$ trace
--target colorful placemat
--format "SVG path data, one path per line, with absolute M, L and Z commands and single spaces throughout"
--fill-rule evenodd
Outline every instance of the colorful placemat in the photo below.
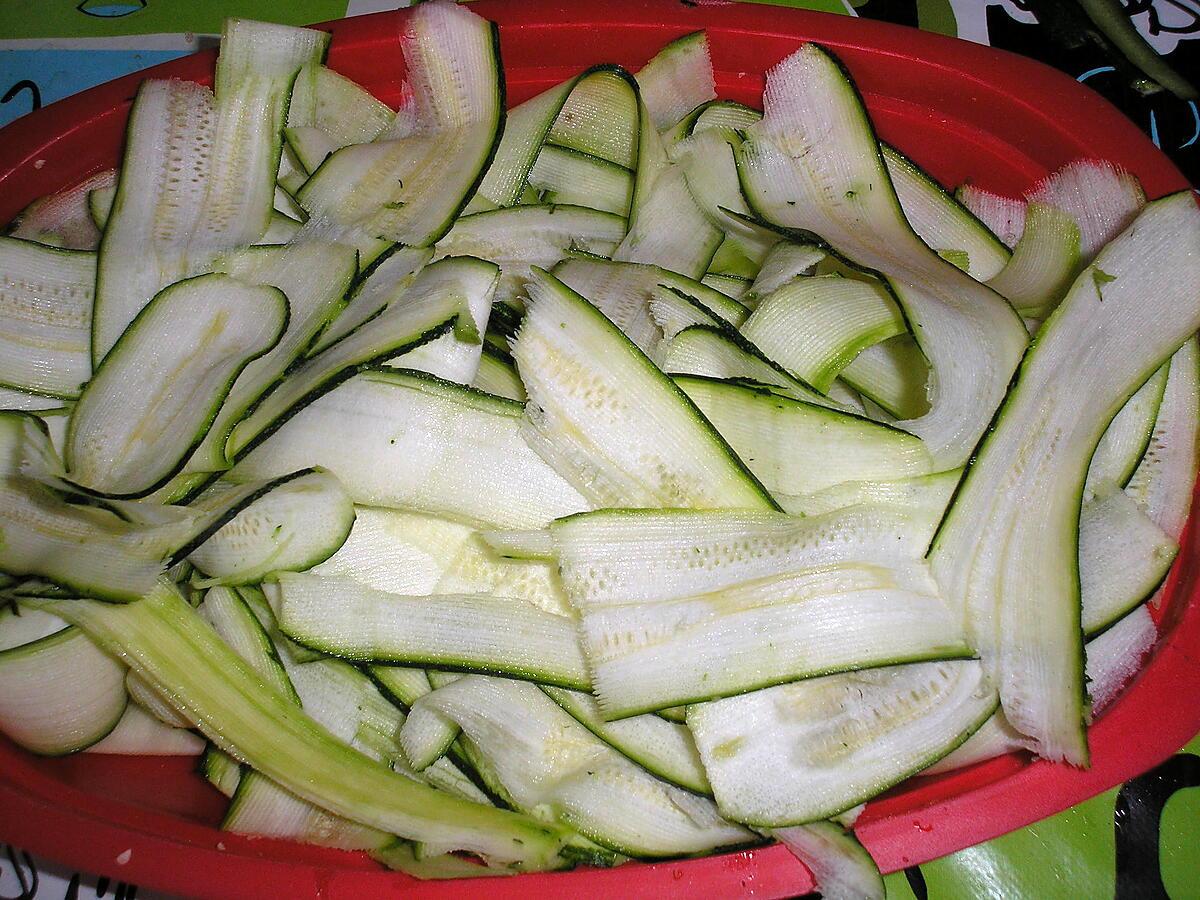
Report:
M 1200 898 L 1200 790 L 1200 758 L 1199 737 L 1152 771 L 1034 825 L 887 878 L 889 900 L 955 900 L 973 898 L 1046 900 L 1172 898 Z M 1017 52 L 1049 63 L 1103 94 L 1142 128 L 1179 166 L 1194 184 L 1200 179 L 1200 115 L 1194 83 L 1200 83 L 1200 4 L 1197 0 L 1132 0 L 1082 3 L 1064 0 L 758 0 L 781 5 L 877 19 L 912 26 Z M 238 15 L 298 25 L 395 8 L 391 0 L 0 0 L 0 125 L 41 106 L 91 86 L 210 45 L 225 16 Z M 109 898 L 125 900 L 151 896 L 120 880 L 76 873 L 8 845 L 0 848 L 0 900 Z M 714 0 L 680 0 L 690 5 Z

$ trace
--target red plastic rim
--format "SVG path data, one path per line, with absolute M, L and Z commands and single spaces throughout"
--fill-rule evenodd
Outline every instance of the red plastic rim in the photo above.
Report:
M 761 6 L 699 6 L 662 0 L 612 0 L 583 9 L 571 0 L 488 1 L 472 8 L 499 23 L 510 104 L 516 103 L 596 62 L 641 65 L 667 40 L 702 27 L 709 31 L 720 96 L 758 106 L 764 71 L 807 39 L 827 45 L 844 61 L 861 88 L 881 135 L 950 186 L 968 179 L 994 191 L 1015 193 L 1073 158 L 1096 157 L 1117 161 L 1139 177 L 1150 197 L 1189 187 L 1180 172 L 1116 109 L 1069 78 L 1034 61 L 967 43 L 875 22 Z M 205 896 L 442 897 L 465 889 L 455 882 L 423 883 L 380 869 L 362 856 L 217 831 L 223 800 L 194 773 L 194 760 L 89 758 L 38 759 L 0 740 L 0 838 L 93 872 L 158 889 Z M 1051 815 L 1156 765 L 1200 732 L 1200 603 L 1196 603 L 1200 537 L 1190 525 L 1159 612 L 1160 641 L 1153 658 L 1131 687 L 1091 730 L 1092 767 L 1086 771 L 1006 757 L 945 776 L 912 780 L 869 806 L 856 830 L 885 872 L 923 862 Z M 143 75 L 211 82 L 213 54 L 202 53 L 112 82 L 43 109 L 5 128 L 0 146 L 0 222 L 10 219 L 28 202 L 117 163 L 130 101 Z M 809 873 L 780 846 L 704 859 L 489 880 L 488 895 L 680 897 L 698 894 L 792 897 L 812 889 Z M 394 104 L 405 74 L 398 42 L 404 11 L 335 22 L 329 64 Z

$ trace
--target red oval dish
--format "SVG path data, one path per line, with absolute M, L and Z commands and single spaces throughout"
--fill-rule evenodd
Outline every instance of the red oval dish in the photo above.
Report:
M 1138 175 L 1150 197 L 1189 187 L 1180 172 L 1116 109 L 1066 76 L 1025 58 L 904 28 L 849 18 L 766 7 L 643 0 L 610 0 L 583 8 L 572 0 L 489 1 L 472 8 L 499 23 L 510 103 L 517 103 L 591 64 L 614 61 L 635 68 L 673 37 L 704 27 L 709 32 L 720 95 L 758 106 L 764 71 L 807 39 L 826 44 L 847 64 L 864 95 L 881 135 L 951 186 L 967 179 L 998 192 L 1017 193 L 1051 170 L 1082 155 L 1114 160 Z M 420 882 L 379 868 L 363 856 L 218 831 L 224 800 L 195 773 L 193 760 L 80 756 L 52 760 L 32 757 L 0 739 L 0 838 L 89 871 L 180 894 L 220 896 L 433 897 L 464 891 L 461 882 Z M 975 844 L 1069 807 L 1161 762 L 1200 730 L 1200 603 L 1195 602 L 1200 549 L 1195 528 L 1188 527 L 1159 618 L 1160 640 L 1154 656 L 1127 692 L 1091 730 L 1092 766 L 1087 772 L 1008 756 L 949 775 L 910 781 L 870 805 L 856 828 L 884 871 L 889 872 Z M 211 82 L 213 54 L 202 53 L 100 86 L 27 116 L 0 132 L 0 222 L 11 218 L 28 202 L 117 163 L 130 101 L 142 76 L 175 77 Z M 653 898 L 706 895 L 796 896 L 813 887 L 807 871 L 780 846 L 702 859 L 490 880 L 485 890 L 494 897 L 614 895 Z M 398 39 L 404 11 L 335 22 L 329 64 L 389 102 L 397 102 L 404 74 Z

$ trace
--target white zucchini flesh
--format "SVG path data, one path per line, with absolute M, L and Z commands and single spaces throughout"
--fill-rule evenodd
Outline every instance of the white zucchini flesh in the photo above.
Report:
M 288 417 L 353 374 L 358 367 L 389 360 L 451 330 L 468 342 L 479 344 L 482 335 L 477 323 L 481 318 L 485 324 L 496 283 L 497 266 L 473 257 L 450 258 L 422 269 L 405 292 L 380 313 L 289 372 L 232 430 L 227 447 L 229 457 L 240 457 L 279 427 Z
M 142 496 L 169 482 L 205 437 L 234 383 L 247 364 L 275 346 L 288 324 L 288 301 L 278 288 L 245 283 L 224 275 L 214 274 L 188 279 L 163 289 L 136 317 L 114 345 L 82 393 L 69 425 L 65 461 L 70 478 L 85 488 L 110 495 Z
M 70 627 L 64 620 L 40 610 L 26 608 L 18 602 L 7 604 L 0 612 L 0 652 L 26 645 L 50 636 Z
M 681 391 L 593 305 L 552 276 L 540 272 L 530 284 L 530 305 L 513 346 L 513 355 L 527 392 L 525 439 L 544 458 L 569 475 L 569 480 L 590 500 L 600 506 L 675 506 L 771 508 L 775 506 L 764 489 Z
M 702 278 L 723 238 L 722 234 L 704 214 L 693 198 L 682 169 L 671 165 L 658 176 L 642 197 L 635 190 L 629 230 L 612 256 L 614 260 L 655 265 L 694 279 Z
M 152 588 L 165 567 L 161 555 L 146 548 L 139 540 L 138 529 L 107 511 L 67 504 L 56 494 L 43 486 L 18 476 L 0 477 L 0 532 L 5 536 L 0 545 L 0 571 L 10 575 L 38 577 L 62 586 L 75 593 L 117 601 L 133 601 Z
M 116 180 L 116 170 L 108 169 L 91 176 L 78 184 L 34 201 L 18 215 L 12 228 L 7 232 L 9 236 L 65 249 L 94 250 L 98 247 L 101 235 L 89 214 L 88 202 L 91 191 L 112 188 Z
M 978 281 L 989 281 L 1005 268 L 1010 259 L 1010 251 L 990 230 L 914 163 L 894 148 L 882 144 L 881 154 L 906 219 L 925 243 L 936 251 L 961 251 L 967 254 L 966 272 Z
M 691 734 L 683 725 L 668 721 L 656 715 L 643 715 L 610 722 L 605 720 L 595 699 L 589 694 L 542 684 L 542 689 L 560 706 L 598 737 L 659 778 L 698 794 L 712 794 Z
M 228 477 L 241 481 L 280 475 L 305 465 L 321 465 L 338 478 L 356 503 L 417 510 L 489 527 L 542 528 L 552 520 L 590 507 L 585 499 L 523 442 L 521 405 L 417 374 L 393 370 L 370 370 L 360 373 L 299 411 L 237 464 Z
M 519 809 L 569 825 L 597 843 L 625 854 L 648 857 L 672 856 L 754 841 L 754 834 L 721 819 L 710 801 L 654 778 L 591 733 L 533 684 L 471 675 L 428 694 L 422 701 L 453 719 L 486 756 Z
M 1091 638 L 1085 646 L 1087 679 L 1093 719 L 1102 714 L 1120 694 L 1136 673 L 1157 639 L 1156 627 L 1147 607 L 1143 605 L 1136 608 L 1100 634 Z M 998 710 L 982 727 L 965 742 L 926 771 L 928 775 L 954 770 L 1015 751 L 1032 749 L 1030 740 L 1012 727 Z
M 846 481 L 807 495 L 776 495 L 786 512 L 798 516 L 813 516 L 862 504 L 895 505 L 913 510 L 930 522 L 933 528 L 940 522 L 962 476 L 962 469 L 890 481 Z M 931 529 L 926 543 L 934 537 Z
M 1155 202 L 1082 273 L 1039 336 L 965 479 L 929 554 L 944 595 L 963 609 L 970 637 L 1000 693 L 1007 719 L 1019 730 L 1035 739 L 1041 756 L 1083 764 L 1087 759 L 1076 543 L 1079 509 L 1087 466 L 1108 423 L 1126 401 L 1200 325 L 1200 215 L 1190 194 L 1177 194 Z M 1037 518 L 1026 515 L 1031 503 L 1041 510 Z
M 417 275 L 433 257 L 432 248 L 413 248 L 399 247 L 373 264 L 353 287 L 344 306 L 320 334 L 307 354 L 311 356 L 321 351 L 381 312 L 404 294 Z
M 488 260 L 500 265 L 503 278 L 498 289 L 498 300 L 515 299 L 530 277 L 534 266 L 550 268 L 573 249 L 609 255 L 625 235 L 626 221 L 622 216 L 585 207 L 550 204 L 539 204 L 491 210 L 461 217 L 435 247 L 436 257 L 468 255 Z
M 813 268 L 826 257 L 826 252 L 815 245 L 781 240 L 768 251 L 750 288 L 739 300 L 754 310 L 762 298 L 799 276 L 812 274 Z
M 701 283 L 657 266 L 596 260 L 568 259 L 558 264 L 553 271 L 554 277 L 591 302 L 611 321 L 646 355 L 658 361 L 661 355 L 658 348 L 664 334 L 649 311 L 649 304 L 661 285 L 680 291 L 701 304 L 706 310 L 736 327 L 744 322 L 749 312 L 745 307 Z
M 756 383 L 795 399 L 832 408 L 844 408 L 840 402 L 825 397 L 796 378 L 764 355 L 735 331 L 702 323 L 687 327 L 664 343 L 662 369 L 673 375 L 693 375 L 719 380 L 741 380 Z
M 615 719 L 677 705 L 700 702 L 823 674 L 928 659 L 961 658 L 971 653 L 947 603 L 927 590 L 932 587 L 922 566 L 913 563 L 896 569 L 860 560 L 837 565 L 821 565 L 678 600 L 586 608 L 581 623 L 581 641 L 600 709 L 606 718 Z
M 598 67 L 593 71 L 585 73 L 572 88 L 549 132 L 548 143 L 597 156 L 631 170 L 636 169 L 640 145 L 639 92 L 635 81 L 623 68 Z
M 573 619 L 546 612 L 524 601 L 487 595 L 441 594 L 423 597 L 388 594 L 351 581 L 304 574 L 279 573 L 283 599 L 279 613 L 279 627 L 294 640 L 306 646 L 351 659 L 422 665 L 502 674 L 580 689 L 591 687 L 579 646 Z
M 912 231 L 902 213 L 865 112 L 849 80 L 835 61 L 816 45 L 806 45 L 768 72 L 764 121 L 750 129 L 737 161 L 750 206 L 771 223 L 816 234 L 854 264 L 881 273 L 898 300 L 932 368 L 930 412 L 901 426 L 924 438 L 939 468 L 952 468 L 966 461 L 1004 395 L 1029 338 L 1023 324 L 1004 299 L 937 255 Z
M 528 397 L 510 355 L 492 352 L 485 346 L 482 351 L 476 373 L 470 384 L 475 389 L 518 402 L 524 403 Z
M 413 705 L 398 735 L 398 742 L 409 764 L 417 771 L 423 771 L 446 753 L 460 734 L 458 725 L 433 708 L 421 703 L 419 699 Z
M 168 697 L 132 670 L 126 670 L 125 675 L 124 686 L 130 700 L 160 723 L 169 727 L 186 729 L 194 727 L 195 723 L 175 707 Z
M 554 866 L 563 843 L 573 839 L 563 829 L 534 822 L 528 817 L 466 801 L 412 781 L 346 746 L 307 717 L 296 716 L 293 701 L 262 683 L 252 668 L 228 649 L 173 588 L 163 586 L 136 602 L 118 606 L 78 600 L 48 604 L 47 609 L 79 624 L 104 647 L 126 660 L 148 680 L 169 691 L 210 740 L 304 799 L 382 831 L 535 867 Z
M 885 900 L 887 891 L 883 877 L 871 856 L 850 831 L 837 822 L 814 822 L 810 824 L 772 830 L 771 835 L 787 847 L 810 871 L 822 898 L 826 900 Z
M 654 125 L 660 131 L 668 128 L 693 109 L 717 97 L 707 34 L 703 31 L 697 31 L 679 38 L 664 46 L 635 76 L 644 102 Z
M 314 115 L 313 126 L 322 130 L 337 147 L 374 140 L 392 126 L 396 116 L 390 108 L 357 84 L 325 66 L 313 66 Z
M 0 409 L 0 476 L 22 476 L 55 487 L 66 487 L 59 480 L 63 473 L 61 462 L 53 445 L 49 427 L 41 417 L 29 412 L 9 409 Z
M 116 726 L 126 707 L 125 668 L 120 662 L 98 647 L 79 628 L 65 628 L 42 638 L 0 651 L 0 731 L 22 747 L 40 755 L 61 755 L 82 749 L 99 741 Z
M 905 334 L 866 348 L 840 371 L 841 380 L 867 398 L 876 403 L 891 415 L 901 419 L 914 419 L 926 413 L 930 407 L 927 388 L 930 380 L 930 366 L 917 343 L 910 335 Z
M 301 237 L 322 237 L 365 247 L 380 239 L 421 247 L 435 243 L 448 229 L 477 186 L 496 147 L 504 123 L 503 90 L 495 26 L 453 2 L 422 5 L 407 20 L 400 42 L 413 99 L 411 129 L 401 122 L 372 142 L 344 147 L 328 158 L 305 184 L 297 198 L 310 217 Z
M 1006 267 L 988 281 L 989 286 L 1006 298 L 1022 315 L 1042 318 L 1049 314 L 1069 289 L 1080 267 L 1080 230 L 1074 218 L 1056 207 L 1034 202 L 1027 206 L 1024 231 Z
M 28 411 L 40 411 L 56 409 L 62 406 L 62 399 L 11 388 L 0 386 L 0 409 Z
M 1086 159 L 1073 162 L 1043 179 L 1025 195 L 1029 203 L 1044 203 L 1064 211 L 1075 219 L 1080 231 L 1080 260 L 1083 265 L 1089 264 L 1103 247 L 1125 230 L 1145 205 L 1146 198 L 1136 177 L 1107 161 Z M 1025 228 L 1029 226 L 1027 210 Z
M 878 481 L 925 475 L 932 471 L 933 463 L 920 438 L 872 421 L 774 394 L 770 390 L 693 376 L 676 376 L 674 380 L 772 494 L 799 495 L 814 493 L 845 481 Z
M 528 184 L 539 191 L 546 192 L 545 199 L 556 204 L 572 204 L 615 214 L 623 217 L 628 215 L 633 189 L 633 173 L 606 160 L 566 148 L 544 146 L 529 174 Z
M 287 297 L 289 314 L 287 326 L 280 338 L 268 352 L 250 362 L 236 379 L 205 439 L 189 461 L 186 471 L 220 471 L 232 462 L 226 455 L 226 443 L 235 424 L 246 415 L 256 402 L 282 378 L 287 370 L 338 311 L 358 267 L 353 248 L 342 245 L 311 242 L 280 248 L 259 248 L 241 251 L 220 261 L 219 270 L 248 283 L 275 286 Z
M 820 516 L 794 517 L 779 512 L 740 510 L 605 510 L 572 516 L 554 523 L 550 528 L 563 585 L 573 604 L 587 608 L 624 604 L 664 603 L 802 569 L 868 560 L 874 566 L 908 566 L 924 552 L 922 514 L 897 507 L 862 505 Z
M 199 756 L 205 751 L 205 741 L 189 729 L 167 726 L 137 705 L 131 703 L 126 705 L 124 712 L 112 731 L 99 741 L 85 748 L 84 752 L 109 755 Z
M 360 506 L 348 539 L 333 556 L 310 570 L 313 575 L 344 576 L 367 586 L 393 594 L 486 594 L 524 600 L 548 612 L 569 616 L 572 610 L 561 588 L 556 567 L 546 562 L 505 559 L 496 555 L 470 526 L 426 514 Z
M 982 189 L 970 183 L 965 183 L 955 190 L 955 196 L 958 201 L 983 223 L 1010 249 L 1015 247 L 1023 233 L 1025 225 L 1026 201 L 1022 198 L 1011 198 Z
M 90 334 L 96 259 L 92 252 L 56 249 L 9 237 L 0 237 L 0 384 L 63 398 L 77 398 L 81 385 L 91 377 Z
M 766 354 L 799 378 L 821 391 L 826 392 L 842 369 L 866 347 L 908 331 L 899 309 L 883 287 L 875 283 L 833 276 L 798 277 L 761 299 L 754 312 L 741 327 L 742 334 Z
M 234 590 L 224 587 L 215 587 L 206 591 L 199 609 L 202 616 L 229 647 L 250 665 L 262 679 L 283 693 L 299 701 L 282 661 L 265 628 L 242 597 Z
M 1178 544 L 1141 511 L 1134 500 L 1124 491 L 1112 485 L 1106 493 L 1083 504 L 1079 524 L 1079 566 L 1082 627 L 1085 635 L 1096 635 L 1150 596 L 1163 581 L 1179 549 Z
M 1092 496 L 1106 484 L 1126 485 L 1146 453 L 1164 396 L 1169 368 L 1168 362 L 1158 370 L 1126 403 L 1112 420 L 1100 441 L 1090 462 L 1085 487 L 1085 495 Z
M 325 32 L 233 19 L 226 21 L 216 72 L 215 93 L 188 81 L 143 81 L 131 113 L 127 142 L 112 209 L 101 244 L 92 332 L 92 362 L 99 363 L 143 307 L 167 285 L 205 271 L 219 252 L 257 242 L 269 225 L 282 140 L 281 135 L 294 79 L 302 66 L 320 61 L 330 38 Z
M 1128 492 L 1156 525 L 1176 541 L 1180 540 L 1188 515 L 1200 460 L 1200 344 L 1192 337 L 1171 359 L 1164 394 L 1145 454 L 1126 486 Z
M 355 517 L 353 503 L 335 477 L 318 471 L 291 480 L 275 488 L 243 509 L 188 554 L 188 559 L 207 577 L 195 583 L 201 587 L 258 583 L 277 571 L 303 571 L 327 559 L 341 547 L 350 533 Z
M 954 660 L 911 664 L 810 679 L 688 708 L 687 723 L 695 738 L 719 807 L 726 816 L 760 827 L 781 827 L 814 822 L 840 813 L 877 794 L 937 760 L 972 734 L 996 709 L 996 699 L 977 660 Z

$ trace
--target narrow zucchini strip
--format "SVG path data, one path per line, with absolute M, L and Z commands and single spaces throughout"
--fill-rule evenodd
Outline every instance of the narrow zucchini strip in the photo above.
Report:
M 145 677 L 171 692 L 173 701 L 188 712 L 208 738 L 297 795 L 336 814 L 394 834 L 470 851 L 527 869 L 561 865 L 559 852 L 570 838 L 563 828 L 537 823 L 525 816 L 459 799 L 403 777 L 345 745 L 307 717 L 296 715 L 294 704 L 275 689 L 264 685 L 252 668 L 227 648 L 172 587 L 160 586 L 136 603 L 116 606 L 84 601 L 51 602 L 45 606 L 79 625 L 103 647 L 120 656 Z
M 547 613 L 524 601 L 487 595 L 441 594 L 425 597 L 395 595 L 367 588 L 353 581 L 280 572 L 282 598 L 279 616 L 280 628 L 294 640 L 315 649 L 353 659 L 421 665 L 495 673 L 580 689 L 590 688 L 590 680 L 580 652 L 572 619 Z
M 1049 314 L 1069 289 L 1080 267 L 1080 231 L 1076 221 L 1068 214 L 1052 206 L 1032 201 L 1027 207 L 1024 232 L 1015 247 L 1011 258 L 1003 269 L 988 281 L 989 286 L 1006 298 L 1022 315 L 1041 318 Z
M 226 22 L 216 73 L 215 93 L 188 81 L 143 81 L 131 114 L 117 191 L 101 245 L 92 330 L 92 362 L 99 363 L 143 307 L 167 285 L 207 270 L 219 252 L 256 242 L 269 226 L 284 125 L 293 82 L 302 66 L 319 61 L 330 38 L 324 32 L 232 19 Z
M 551 275 L 539 271 L 530 285 L 531 302 L 512 351 L 528 395 L 526 437 L 536 451 L 566 474 L 576 487 L 598 505 L 773 508 L 773 501 L 737 456 L 678 388 L 594 306 Z
M 373 142 L 344 147 L 328 158 L 305 184 L 297 199 L 311 217 L 303 235 L 341 241 L 362 248 L 381 240 L 428 247 L 444 235 L 477 187 L 496 149 L 504 123 L 504 87 L 495 26 L 468 10 L 448 2 L 419 5 L 408 18 L 400 41 L 412 93 L 411 122 L 401 122 Z
M 631 170 L 638 168 L 640 101 L 636 82 L 628 72 L 618 67 L 601 67 L 582 76 L 571 90 L 549 132 L 548 143 L 597 156 Z
M 1074 161 L 1043 179 L 1025 195 L 1029 203 L 1043 203 L 1061 210 L 1074 218 L 1080 230 L 1080 261 L 1082 265 L 1090 264 L 1100 250 L 1129 226 L 1145 205 L 1146 197 L 1136 177 L 1111 162 L 1089 159 Z M 1029 228 L 1027 211 L 1025 228 Z
M 237 378 L 208 434 L 187 463 L 187 471 L 218 471 L 228 467 L 232 460 L 226 456 L 227 442 L 235 424 L 246 416 L 255 403 L 283 377 L 285 372 L 306 350 L 339 310 L 357 270 L 357 263 L 353 249 L 342 245 L 312 242 L 279 248 L 257 248 L 244 250 L 220 261 L 219 270 L 248 283 L 273 286 L 282 291 L 288 300 L 289 314 L 287 327 L 276 344 L 266 353 L 249 363 Z
M 126 707 L 123 665 L 94 644 L 79 628 L 66 628 L 39 640 L 0 651 L 0 731 L 26 749 L 42 755 L 61 755 L 77 751 L 98 742 L 116 726 Z
M 94 253 L 56 249 L 9 237 L 0 237 L 0 384 L 63 398 L 76 398 L 82 385 L 91 377 L 90 333 L 96 262 Z
M 544 146 L 529 174 L 528 182 L 530 186 L 544 192 L 544 200 L 556 204 L 573 204 L 627 216 L 632 195 L 633 173 L 606 160 L 564 148 Z
M 316 354 L 380 313 L 393 302 L 402 297 L 417 275 L 433 257 L 432 248 L 410 248 L 398 247 L 373 263 L 368 270 L 364 271 L 347 296 L 343 307 L 321 332 L 307 352 L 308 357 Z
M 667 44 L 639 70 L 636 76 L 641 95 L 656 129 L 663 130 L 671 126 L 687 113 L 704 103 L 716 99 L 716 92 L 710 52 L 706 31 L 698 31 L 683 36 Z
M 1126 403 L 1109 424 L 1089 464 L 1085 493 L 1091 496 L 1104 486 L 1111 484 L 1125 487 L 1147 452 L 1164 397 L 1170 364 L 1163 365 Z
M 281 428 L 245 456 L 228 477 L 241 481 L 280 475 L 306 465 L 320 465 L 334 473 L 357 503 L 420 510 L 490 527 L 544 527 L 551 520 L 589 507 L 585 499 L 523 442 L 521 405 L 416 373 L 393 370 L 365 370 L 297 412 Z
M 346 541 L 355 519 L 353 504 L 336 478 L 328 473 L 317 471 L 286 482 L 244 508 L 188 554 L 188 559 L 208 578 L 196 583 L 235 585 L 257 583 L 276 571 L 302 571 L 328 559 Z
M 136 317 L 97 370 L 75 407 L 68 433 L 65 460 L 71 480 L 91 490 L 117 496 L 142 496 L 169 482 L 205 437 L 234 383 L 247 364 L 275 346 L 288 324 L 288 302 L 281 291 L 273 287 L 251 285 L 224 275 L 214 274 L 189 279 L 165 288 Z
M 872 128 L 853 85 L 836 61 L 815 45 L 806 45 L 768 72 L 764 121 L 750 129 L 737 162 L 750 207 L 774 224 L 816 234 L 854 265 L 880 273 L 896 297 L 933 372 L 930 412 L 902 425 L 925 440 L 939 468 L 953 468 L 966 461 L 1003 397 L 1028 340 L 1023 323 L 1003 299 L 933 252 L 908 226 L 886 170 Z
M 907 333 L 865 349 L 840 371 L 841 380 L 865 397 L 876 403 L 892 416 L 907 420 L 918 418 L 930 410 L 928 391 L 931 377 L 930 365 L 917 342 Z
M 810 871 L 822 897 L 832 900 L 885 900 L 887 892 L 884 880 L 875 862 L 851 832 L 834 822 L 814 822 L 810 824 L 772 830 L 771 835 L 785 845 Z
M 0 570 L 11 575 L 36 576 L 80 594 L 116 601 L 134 600 L 151 588 L 165 567 L 161 557 L 138 544 L 136 527 L 103 510 L 75 506 L 63 502 L 58 495 L 43 486 L 24 478 L 6 476 L 0 479 L 0 532 L 5 537 L 0 543 Z
M 712 802 L 656 779 L 587 730 L 534 685 L 506 679 L 469 676 L 431 693 L 421 700 L 454 720 L 486 756 L 518 808 L 574 828 L 600 845 L 630 856 L 659 857 L 702 852 L 719 847 L 754 842 L 754 834 L 720 818 Z
M 65 249 L 96 250 L 102 236 L 88 213 L 88 200 L 92 191 L 110 189 L 116 180 L 116 171 L 109 169 L 96 174 L 73 186 L 36 200 L 19 213 L 8 234 L 12 237 Z
M 121 718 L 110 732 L 98 742 L 85 748 L 84 752 L 103 755 L 200 756 L 205 752 L 205 740 L 189 730 L 182 728 L 173 728 L 162 723 L 135 704 L 127 704 Z
M 929 553 L 934 572 L 947 598 L 961 605 L 972 641 L 1000 692 L 1007 719 L 1035 741 L 1039 755 L 1083 765 L 1087 760 L 1077 547 L 1079 511 L 1088 464 L 1108 423 L 1126 401 L 1200 325 L 1200 212 L 1189 192 L 1157 200 L 1080 275 L 1060 307 L 1042 329 L 970 470 Z M 1029 517 L 1026 510 L 1036 504 L 1040 515 Z
M 913 229 L 928 246 L 939 252 L 960 251 L 967 254 L 966 272 L 978 281 L 987 281 L 995 277 L 1008 264 L 1010 257 L 1009 249 L 981 222 L 914 163 L 893 147 L 881 144 L 881 154 L 905 216 Z
M 761 299 L 755 311 L 741 327 L 743 335 L 790 372 L 825 393 L 843 368 L 867 347 L 908 331 L 903 316 L 883 287 L 869 282 L 831 276 L 808 278 L 797 278 Z
M 424 268 L 405 293 L 382 312 L 294 369 L 259 402 L 253 411 L 233 428 L 226 450 L 231 458 L 240 457 L 279 427 L 291 415 L 353 374 L 357 367 L 385 361 L 417 347 L 453 328 L 466 340 L 479 343 L 478 318 L 485 322 L 496 280 L 497 266 L 472 257 L 455 257 Z
M 632 341 L 643 353 L 658 361 L 661 354 L 659 347 L 663 334 L 650 313 L 649 304 L 661 285 L 677 290 L 703 305 L 705 309 L 736 327 L 743 323 L 750 312 L 742 305 L 695 280 L 657 266 L 599 260 L 567 259 L 554 266 L 553 275 L 567 286 L 590 301 Z
M 879 423 L 777 395 L 770 390 L 695 376 L 675 376 L 674 380 L 773 494 L 807 495 L 845 481 L 874 481 L 924 475 L 932 472 L 932 461 L 920 438 Z

